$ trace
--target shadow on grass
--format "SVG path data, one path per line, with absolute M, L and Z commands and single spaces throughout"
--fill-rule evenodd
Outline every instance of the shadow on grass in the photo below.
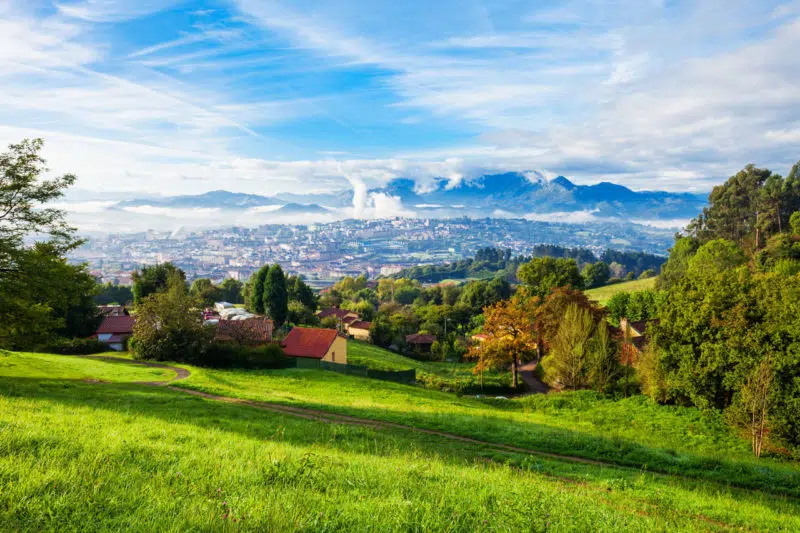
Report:
M 462 411 L 474 406 L 475 414 L 464 413 L 404 411 L 400 405 L 394 408 L 334 405 L 309 397 L 289 402 L 281 398 L 266 398 L 273 403 L 319 410 L 367 419 L 385 421 L 456 434 L 484 441 L 515 446 L 540 451 L 597 460 L 621 466 L 697 479 L 707 480 L 727 486 L 758 490 L 772 494 L 792 496 L 800 499 L 800 469 L 745 460 L 737 460 L 705 456 L 700 454 L 650 446 L 621 437 L 605 437 L 548 425 L 509 419 L 488 414 L 487 407 L 499 407 L 498 402 L 462 401 L 451 395 L 426 391 L 395 384 L 384 384 L 385 389 L 409 395 L 401 400 L 411 402 L 433 400 L 432 395 L 441 394 L 442 407 L 446 408 L 448 400 Z M 348 390 L 362 387 L 365 393 L 374 393 L 368 380 L 353 378 L 344 384 L 341 376 L 329 376 L 326 372 L 314 371 L 294 372 L 278 371 L 271 377 L 307 381 L 308 387 L 317 386 L 322 388 L 333 385 Z M 233 378 L 232 383 L 226 391 L 189 380 L 177 386 L 215 394 L 259 399 L 249 395 L 237 394 L 237 389 L 243 385 Z
M 390 456 L 398 454 L 397 435 L 419 447 L 420 451 L 443 462 L 462 465 L 481 457 L 512 458 L 511 463 L 520 464 L 525 455 L 487 449 L 481 445 L 400 429 L 377 430 L 367 427 L 350 427 L 344 431 L 337 429 L 319 430 L 319 422 L 282 414 L 259 411 L 240 405 L 213 402 L 173 390 L 130 384 L 89 385 L 77 380 L 22 378 L 0 378 L 0 394 L 9 397 L 38 398 L 70 406 L 117 411 L 126 416 L 156 418 L 163 421 L 233 432 L 249 438 L 279 441 L 301 446 L 321 445 L 343 452 Z M 751 465 L 692 456 L 684 453 L 677 455 L 620 439 L 609 439 L 531 423 L 514 423 L 513 427 L 508 420 L 484 415 L 464 415 L 412 416 L 399 410 L 380 409 L 380 416 L 374 410 L 351 407 L 337 407 L 311 402 L 285 404 L 359 417 L 452 432 L 455 423 L 459 429 L 456 433 L 477 439 L 555 453 L 609 461 L 621 466 L 679 475 L 682 483 L 696 490 L 704 490 L 704 480 L 735 489 L 755 489 L 777 496 L 800 497 L 800 472 L 782 471 Z M 574 471 L 590 474 L 596 480 L 618 480 L 624 473 L 612 466 L 571 465 Z M 370 444 L 377 439 L 394 445 L 382 449 Z M 538 465 L 554 462 L 537 456 Z M 706 488 L 711 492 L 719 491 L 720 486 Z

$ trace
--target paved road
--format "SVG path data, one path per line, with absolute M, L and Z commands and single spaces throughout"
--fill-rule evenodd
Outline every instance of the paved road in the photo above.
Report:
M 537 366 L 537 361 L 531 361 L 520 367 L 520 374 L 524 383 L 525 383 L 528 389 L 529 393 L 533 394 L 546 393 L 549 391 L 549 387 L 537 378 L 535 376 L 535 370 Z

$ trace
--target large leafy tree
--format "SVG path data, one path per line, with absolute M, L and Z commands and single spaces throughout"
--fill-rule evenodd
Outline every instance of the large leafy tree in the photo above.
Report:
M 221 300 L 236 304 L 243 303 L 243 283 L 237 280 L 231 278 L 227 278 L 219 286 Z
M 521 361 L 533 357 L 536 349 L 536 339 L 534 327 L 534 318 L 532 309 L 522 297 L 515 297 L 509 300 L 502 300 L 484 310 L 485 318 L 483 332 L 488 336 L 484 342 L 472 346 L 467 356 L 478 361 L 474 372 L 482 372 L 488 368 L 510 367 L 512 374 L 512 384 L 515 389 L 518 385 L 518 366 Z
M 583 270 L 582 275 L 584 279 L 584 284 L 585 288 L 593 288 L 602 286 L 606 284 L 611 276 L 611 272 L 609 266 L 605 262 L 600 261 L 586 265 Z
M 565 287 L 573 289 L 583 289 L 583 279 L 576 263 L 573 259 L 557 259 L 549 257 L 535 258 L 529 262 L 522 264 L 519 268 L 517 276 L 532 294 L 542 297 L 546 296 L 554 287 Z
M 202 316 L 194 306 L 195 300 L 187 291 L 183 278 L 174 271 L 168 279 L 165 290 L 155 292 L 143 299 L 138 306 L 132 345 L 136 358 L 151 360 L 175 360 L 196 363 L 201 362 L 208 349 L 213 334 L 212 330 L 203 326 Z
M 170 262 L 166 262 L 161 264 L 146 266 L 139 270 L 135 270 L 132 275 L 133 283 L 133 292 L 134 302 L 137 306 L 149 295 L 167 290 L 168 286 L 168 281 L 175 276 L 180 277 L 185 284 L 186 275 L 182 270 Z
M 222 293 L 218 287 L 214 286 L 210 279 L 206 278 L 197 278 L 192 284 L 190 290 L 190 294 L 198 303 L 204 307 L 209 307 L 221 299 Z
M 83 266 L 69 265 L 63 256 L 81 244 L 74 234 L 75 230 L 67 223 L 64 211 L 46 206 L 50 202 L 62 197 L 64 190 L 73 184 L 76 178 L 70 174 L 51 179 L 43 179 L 42 175 L 47 171 L 45 160 L 39 155 L 44 143 L 40 138 L 10 145 L 7 152 L 0 154 L 0 346 L 8 348 L 23 348 L 47 341 L 57 335 L 85 335 L 92 332 L 99 318 L 92 302 L 95 282 Z M 35 240 L 31 245 L 26 245 L 25 239 Z

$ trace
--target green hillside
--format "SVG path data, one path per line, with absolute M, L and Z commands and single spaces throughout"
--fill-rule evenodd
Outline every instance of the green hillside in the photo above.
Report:
M 490 393 L 511 392 L 511 377 L 508 372 L 486 371 L 483 377 L 483 389 L 480 383 L 480 377 L 473 372 L 474 364 L 468 363 L 460 363 L 420 361 L 401 355 L 368 343 L 356 341 L 348 341 L 348 362 L 355 365 L 360 365 L 379 370 L 408 370 L 412 368 L 416 370 L 418 383 L 429 388 L 440 389 L 451 391 L 478 394 L 482 392 Z
M 596 301 L 601 305 L 605 305 L 611 297 L 620 292 L 631 292 L 655 288 L 657 277 L 639 280 L 635 280 L 613 284 L 584 291 L 587 296 L 592 300 Z
M 696 410 L 660 407 L 642 398 L 614 401 L 579 393 L 487 402 L 424 389 L 315 370 L 228 371 L 188 368 L 193 374 L 174 386 L 252 400 L 246 405 L 189 395 L 181 389 L 139 385 L 141 368 L 128 364 L 62 356 L 63 363 L 48 361 L 51 356 L 13 354 L 0 358 L 0 521 L 8 531 L 116 530 L 139 531 L 584 531 L 725 530 L 729 529 L 798 530 L 800 526 L 800 468 L 768 459 L 756 462 L 748 457 L 747 442 L 729 433 L 719 420 Z M 499 449 L 489 441 L 639 465 L 635 468 L 583 463 Z M 397 426 L 368 427 L 349 419 L 326 419 L 324 412 L 346 413 L 373 420 L 386 420 L 478 438 L 483 444 Z M 293 415 L 290 406 L 312 408 L 317 415 Z M 671 469 L 684 474 L 664 476 L 653 471 Z M 92 381 L 117 373 L 114 383 Z

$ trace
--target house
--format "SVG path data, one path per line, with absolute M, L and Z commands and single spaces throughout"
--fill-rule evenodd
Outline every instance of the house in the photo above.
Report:
M 272 341 L 272 338 L 274 326 L 272 320 L 264 317 L 253 317 L 248 319 L 238 320 L 219 320 L 216 326 L 214 340 L 220 342 L 228 342 L 246 346 L 259 346 L 264 345 Z
M 620 320 L 620 327 L 617 331 L 617 336 L 622 340 L 620 354 L 620 358 L 623 365 L 630 366 L 636 364 L 649 340 L 647 333 L 648 326 L 652 324 L 657 325 L 659 320 L 648 320 L 632 321 L 624 318 Z
M 333 329 L 294 327 L 289 333 L 281 344 L 286 356 L 295 357 L 314 358 L 333 363 L 347 364 L 347 340 Z
M 370 332 L 371 322 L 365 321 L 354 321 L 348 325 L 347 330 L 348 334 L 358 340 L 366 341 L 370 341 Z
M 333 316 L 340 322 L 345 320 L 346 318 L 351 317 L 355 319 L 359 318 L 358 314 L 354 312 L 342 309 L 336 308 L 327 308 L 320 310 L 317 314 L 320 320 L 329 317 Z
M 422 353 L 427 353 L 431 351 L 432 344 L 437 341 L 437 337 L 433 335 L 416 333 L 416 334 L 406 335 L 406 343 L 412 347 L 416 351 Z
M 489 339 L 489 335 L 483 333 L 479 333 L 471 336 L 471 340 L 475 343 L 482 343 Z
M 135 317 L 122 315 L 124 316 L 106 316 L 101 323 L 96 332 L 95 336 L 98 340 L 107 344 L 112 350 L 121 351 L 124 349 L 125 342 L 133 333 L 133 329 L 135 322 Z

